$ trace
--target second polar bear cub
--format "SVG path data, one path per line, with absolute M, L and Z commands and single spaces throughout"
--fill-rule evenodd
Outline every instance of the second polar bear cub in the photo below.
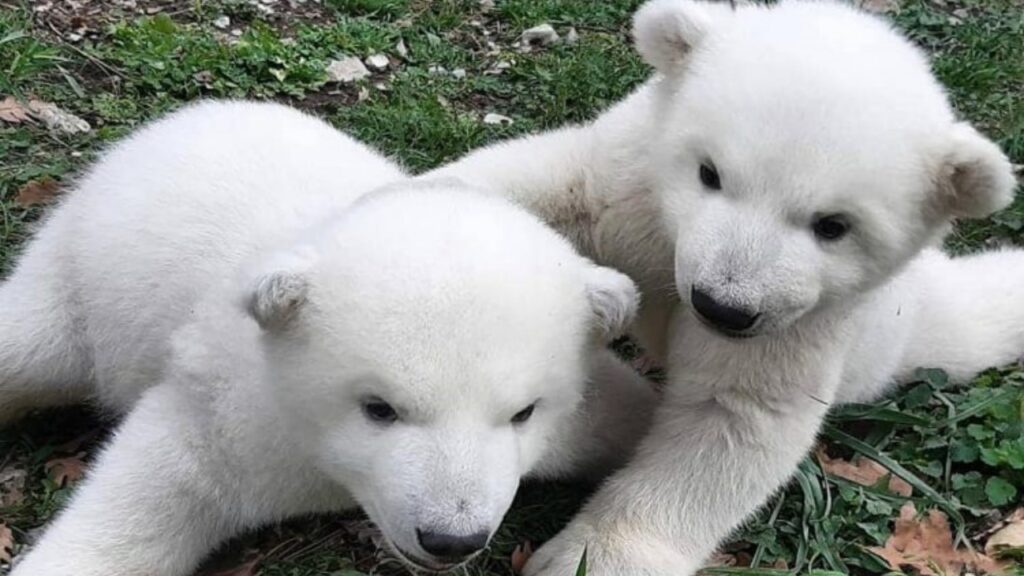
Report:
M 234 103 L 197 105 L 148 127 L 112 150 L 50 216 L 0 291 L 0 407 L 7 418 L 28 407 L 97 397 L 105 407 L 129 414 L 70 504 L 13 571 L 13 576 L 186 576 L 213 547 L 241 530 L 290 516 L 362 506 L 401 558 L 426 569 L 450 568 L 484 547 L 511 502 L 521 476 L 529 473 L 553 475 L 600 464 L 633 442 L 641 429 L 623 420 L 621 407 L 653 396 L 622 366 L 606 388 L 583 389 L 593 357 L 608 370 L 601 341 L 630 322 L 638 300 L 634 284 L 622 274 L 593 264 L 534 217 L 501 200 L 475 193 L 454 181 L 414 183 L 390 162 L 313 118 L 279 106 Z M 632 381 L 637 389 L 611 389 Z
M 637 49 L 658 73 L 632 95 L 589 125 L 542 134 L 486 149 L 443 169 L 522 203 L 560 229 L 587 254 L 629 273 L 644 290 L 646 308 L 636 330 L 667 362 L 667 386 L 650 430 L 627 467 L 608 480 L 565 530 L 534 553 L 523 572 L 529 576 L 571 575 L 585 550 L 591 576 L 680 576 L 695 573 L 717 544 L 786 482 L 810 449 L 831 405 L 875 397 L 920 366 L 943 368 L 957 381 L 1017 358 L 1024 349 L 1024 250 L 1006 250 L 953 259 L 932 248 L 955 218 L 982 217 L 1010 204 L 1016 183 L 1010 161 L 995 144 L 957 116 L 922 52 L 882 20 L 838 2 L 785 0 L 770 5 L 679 0 L 650 0 L 636 13 L 634 31 Z

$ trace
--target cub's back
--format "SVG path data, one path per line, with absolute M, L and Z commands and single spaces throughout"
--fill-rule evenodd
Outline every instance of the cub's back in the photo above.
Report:
M 58 250 L 65 283 L 75 288 L 74 303 L 95 353 L 96 378 L 101 388 L 118 395 L 125 388 L 150 383 L 161 371 L 169 334 L 188 319 L 198 299 L 219 283 L 236 277 L 239 267 L 256 253 L 289 242 L 295 235 L 371 189 L 405 176 L 395 164 L 317 119 L 279 105 L 236 102 L 208 103 L 194 105 L 142 129 L 107 153 L 57 210 L 40 236 Z

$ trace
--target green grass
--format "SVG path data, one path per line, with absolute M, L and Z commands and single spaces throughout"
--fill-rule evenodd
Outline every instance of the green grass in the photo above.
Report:
M 21 185 L 49 176 L 66 183 L 108 144 L 144 122 L 199 97 L 246 97 L 281 100 L 314 112 L 393 155 L 415 171 L 425 170 L 491 141 L 590 118 L 628 92 L 648 74 L 628 44 L 629 17 L 639 0 L 498 0 L 495 10 L 484 14 L 476 0 L 326 0 L 284 20 L 241 1 L 182 1 L 157 14 L 104 19 L 90 26 L 99 33 L 71 44 L 25 6 L 5 4 L 0 9 L 0 94 L 49 100 L 91 122 L 93 132 L 71 136 L 51 134 L 38 125 L 0 125 L 0 276 L 5 272 L 44 208 L 22 208 L 14 200 Z M 861 452 L 884 464 L 914 485 L 917 505 L 946 510 L 957 532 L 968 539 L 1021 500 L 1024 483 L 1024 372 L 1013 368 L 988 371 L 969 388 L 952 388 L 933 372 L 878 405 L 846 407 L 833 413 L 824 437 L 831 455 L 847 458 Z M 826 474 L 815 459 L 807 459 L 793 482 L 740 530 L 726 550 L 750 557 L 757 569 L 716 569 L 717 574 L 772 574 L 777 560 L 799 571 L 873 573 L 885 571 L 876 558 L 862 547 L 883 544 L 903 499 L 876 487 L 864 487 Z M 998 140 L 1016 163 L 1024 163 L 1024 11 L 1017 0 L 948 0 L 944 8 L 932 1 L 910 0 L 894 20 L 935 57 L 935 70 L 948 87 L 960 112 Z M 402 573 L 400 568 L 377 551 L 356 516 L 302 519 L 245 536 L 229 544 L 210 565 L 227 568 L 247 558 L 261 557 L 263 576 L 304 576 Z M 46 478 L 45 461 L 68 450 L 67 442 L 98 428 L 95 417 L 79 409 L 41 414 L 0 433 L 0 470 L 13 467 L 27 471 L 26 498 L 15 506 L 0 507 L 0 515 L 22 543 L 57 511 L 73 491 Z M 465 570 L 468 575 L 510 575 L 509 554 L 521 540 L 541 541 L 553 535 L 575 511 L 588 488 L 545 484 L 525 486 L 486 557 Z M 1020 243 L 1024 237 L 1024 200 L 989 220 L 958 226 L 948 243 L 951 250 L 970 251 L 989 244 Z M 409 47 L 407 60 L 355 87 L 330 84 L 322 70 L 332 58 L 381 52 L 396 58 L 399 39 Z M 523 29 L 549 21 L 564 35 L 571 25 L 581 31 L 580 43 L 522 54 L 509 47 Z M 489 111 L 513 117 L 512 126 L 488 126 L 480 120 Z M 431 66 L 467 70 L 465 79 L 431 72 Z M 85 438 L 80 448 L 93 455 L 103 433 Z M 232 26 L 221 31 L 212 24 L 219 15 L 229 15 Z M 500 62 L 513 63 L 499 75 L 486 74 Z M 967 18 L 949 19 L 957 9 L 967 9 Z M 487 41 L 504 47 L 494 54 Z

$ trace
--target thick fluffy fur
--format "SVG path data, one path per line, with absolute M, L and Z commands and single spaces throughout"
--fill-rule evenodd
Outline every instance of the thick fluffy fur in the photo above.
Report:
M 0 408 L 7 419 L 31 407 L 95 398 L 107 409 L 128 415 L 70 504 L 16 567 L 12 576 L 185 576 L 216 544 L 246 528 L 294 515 L 363 506 L 401 557 L 424 567 L 443 568 L 462 558 L 428 551 L 419 532 L 458 537 L 489 536 L 501 520 L 522 475 L 596 474 L 617 464 L 642 433 L 655 398 L 649 386 L 599 349 L 607 335 L 621 331 L 636 312 L 637 292 L 629 278 L 579 257 L 566 240 L 511 203 L 467 190 L 458 181 L 410 182 L 395 165 L 315 119 L 277 105 L 207 103 L 187 109 L 141 130 L 108 153 L 46 221 L 9 280 L 0 285 Z M 532 418 L 515 424 L 512 417 L 533 404 Z M 393 406 L 394 418 L 380 418 L 380 403 Z M 591 369 L 605 380 L 588 384 Z
M 563 532 L 534 555 L 525 571 L 531 576 L 571 574 L 585 547 L 590 551 L 588 574 L 662 576 L 693 573 L 726 534 L 786 480 L 812 443 L 830 404 L 875 397 L 919 366 L 941 367 L 961 381 L 990 366 L 1013 361 L 1024 349 L 1024 253 L 1010 250 L 952 259 L 932 248 L 954 217 L 981 217 L 1010 203 L 1015 182 L 1007 157 L 972 127 L 956 119 L 923 54 L 882 21 L 839 4 L 788 0 L 772 7 L 739 7 L 682 0 L 654 0 L 641 9 L 634 22 L 637 47 L 659 74 L 592 124 L 490 147 L 440 170 L 510 197 L 554 224 L 595 260 L 631 273 L 646 294 L 637 331 L 653 352 L 668 361 L 670 382 L 652 430 L 629 467 L 615 475 Z M 739 333 L 709 328 L 690 304 L 695 290 L 723 305 L 757 315 L 753 325 Z M 830 240 L 815 232 L 816 222 L 833 215 L 849 224 L 849 233 Z M 701 165 L 718 173 L 718 182 L 701 176 Z

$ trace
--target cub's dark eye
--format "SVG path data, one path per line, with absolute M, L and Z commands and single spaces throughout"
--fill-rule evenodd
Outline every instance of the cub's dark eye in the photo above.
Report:
M 710 161 L 701 163 L 699 170 L 700 179 L 703 185 L 709 189 L 714 190 L 721 190 L 721 184 L 719 175 L 714 165 Z
M 851 227 L 849 222 L 844 216 L 836 214 L 821 217 L 814 221 L 813 228 L 815 235 L 820 239 L 826 241 L 834 241 L 842 238 L 849 232 Z
M 535 410 L 536 402 L 535 402 L 517 413 L 511 418 L 511 424 L 522 424 L 529 420 Z
M 395 409 L 389 404 L 378 398 L 371 398 L 363 402 L 362 408 L 364 413 L 369 420 L 379 423 L 385 424 L 389 424 L 398 420 L 398 415 Z

